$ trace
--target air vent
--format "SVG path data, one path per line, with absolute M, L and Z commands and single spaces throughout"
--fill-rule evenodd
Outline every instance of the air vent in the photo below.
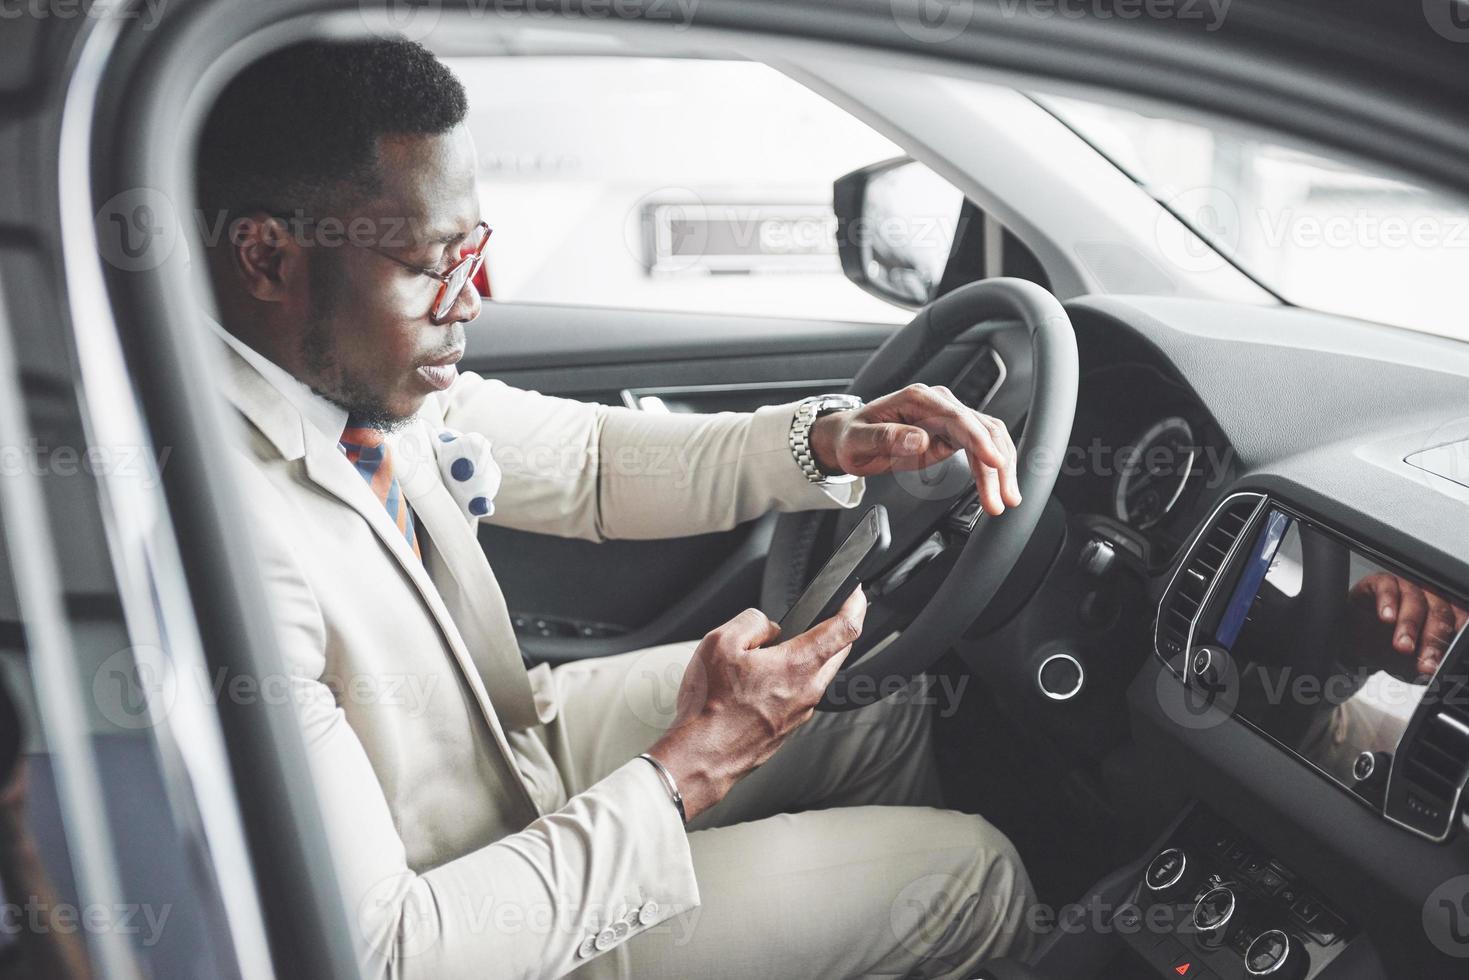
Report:
M 1157 653 L 1169 662 L 1184 652 L 1211 586 L 1225 564 L 1253 515 L 1263 503 L 1264 497 L 1258 493 L 1230 495 L 1215 511 L 1198 534 L 1165 593 L 1158 612 L 1155 640 Z
M 1399 748 L 1388 795 L 1387 810 L 1391 817 L 1434 839 L 1442 839 L 1448 833 L 1469 773 L 1469 682 L 1462 676 L 1441 676 L 1425 695 L 1417 724 L 1410 727 Z

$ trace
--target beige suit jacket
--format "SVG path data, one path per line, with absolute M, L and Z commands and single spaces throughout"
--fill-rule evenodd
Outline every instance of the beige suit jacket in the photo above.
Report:
M 860 483 L 830 494 L 804 481 L 786 443 L 793 406 L 766 407 L 752 414 L 656 415 L 553 398 L 466 373 L 390 440 L 395 470 L 425 538 L 420 562 L 337 444 L 237 352 L 227 348 L 227 393 L 246 421 L 242 489 L 255 517 L 255 541 L 348 906 L 368 977 L 555 977 L 587 964 L 606 977 L 626 974 L 622 941 L 700 903 L 684 828 L 651 766 L 635 758 L 571 799 L 546 743 L 559 709 L 547 667 L 525 670 L 499 587 L 469 521 L 442 482 L 428 442 L 442 426 L 486 434 L 504 474 L 491 522 L 526 530 L 591 539 L 673 537 L 727 528 L 765 512 L 850 505 L 861 496 Z

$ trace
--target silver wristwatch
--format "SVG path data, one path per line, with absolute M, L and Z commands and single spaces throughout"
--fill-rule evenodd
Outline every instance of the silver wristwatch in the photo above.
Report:
M 828 475 L 822 471 L 815 459 L 810 446 L 810 431 L 816 419 L 825 414 L 840 411 L 861 409 L 864 405 L 863 400 L 853 395 L 839 394 L 828 394 L 808 398 L 798 403 L 789 433 L 789 444 L 796 462 L 808 481 L 814 484 L 830 486 L 854 482 L 858 477 L 848 474 Z

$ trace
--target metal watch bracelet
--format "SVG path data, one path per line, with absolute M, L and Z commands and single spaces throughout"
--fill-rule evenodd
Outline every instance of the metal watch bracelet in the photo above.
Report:
M 789 444 L 796 462 L 809 483 L 820 485 L 838 485 L 855 481 L 857 477 L 847 474 L 828 474 L 822 471 L 816 460 L 810 444 L 811 429 L 817 419 L 823 415 L 838 411 L 855 410 L 863 407 L 864 402 L 856 396 L 844 394 L 826 394 L 805 399 L 798 403 L 792 421 L 789 433 Z

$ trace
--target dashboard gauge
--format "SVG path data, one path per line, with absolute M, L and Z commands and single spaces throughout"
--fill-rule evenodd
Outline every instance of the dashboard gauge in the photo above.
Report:
M 1115 491 L 1115 514 L 1118 519 L 1137 529 L 1146 529 L 1156 524 L 1169 514 L 1180 498 L 1192 474 L 1199 450 L 1191 426 L 1183 417 L 1164 418 L 1147 430 L 1121 456 Z

